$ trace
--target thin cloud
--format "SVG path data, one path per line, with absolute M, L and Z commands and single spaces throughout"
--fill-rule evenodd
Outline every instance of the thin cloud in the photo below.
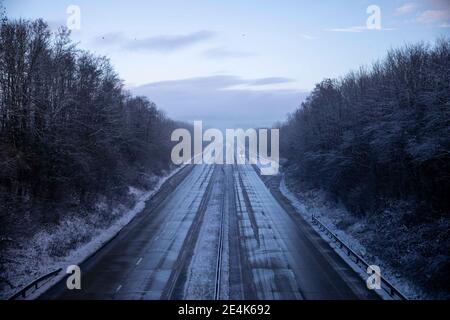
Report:
M 183 90 L 188 91 L 190 90 L 195 91 L 200 90 L 221 89 L 225 89 L 230 87 L 247 83 L 248 82 L 239 77 L 231 75 L 213 75 L 215 76 L 200 77 L 196 77 L 183 79 L 154 82 L 139 86 L 138 88 L 143 89 L 153 89 L 164 90 L 168 89 L 173 90 Z
M 422 13 L 421 13 L 417 19 L 418 22 L 426 24 L 441 22 L 450 19 L 450 11 L 446 10 L 427 10 Z
M 358 33 L 372 31 L 391 31 L 396 29 L 394 28 L 388 28 L 374 29 L 370 29 L 365 26 L 351 26 L 353 27 L 339 28 L 335 28 L 325 29 L 325 31 L 334 32 L 339 32 L 354 33 Z
M 267 78 L 263 78 L 257 79 L 253 81 L 248 82 L 249 85 L 256 86 L 269 85 L 273 84 L 277 84 L 288 83 L 293 82 L 293 79 L 282 77 L 265 77 Z
M 197 32 L 175 35 L 164 35 L 141 38 L 131 38 L 126 36 L 121 33 L 110 33 L 95 38 L 94 41 L 99 44 L 104 45 L 116 45 L 125 50 L 163 52 L 171 52 L 186 48 L 209 40 L 215 36 L 215 33 L 210 31 L 203 30 Z
M 366 26 L 351 26 L 353 27 L 340 28 L 336 28 L 326 29 L 326 31 L 335 32 L 346 32 L 357 33 L 362 32 L 368 30 Z
M 242 85 L 247 86 L 259 86 L 292 82 L 295 80 L 284 77 L 268 77 L 252 79 L 244 79 L 244 78 L 232 75 L 213 75 L 215 76 L 196 77 L 184 79 L 155 82 L 140 86 L 140 88 L 156 88 L 161 89 L 168 88 L 172 89 L 177 88 L 189 89 L 194 91 L 200 88 L 201 90 L 208 89 L 213 89 L 222 90 Z
M 450 1 L 446 0 L 428 0 L 430 7 L 426 10 L 420 13 L 416 19 L 416 21 L 422 24 L 439 24 L 439 26 L 445 25 L 450 23 Z
M 399 7 L 395 9 L 394 14 L 398 16 L 405 15 L 411 13 L 415 11 L 417 7 L 417 4 L 412 2 L 408 2 L 410 3 L 406 3 Z
M 151 37 L 146 38 L 128 42 L 124 47 L 128 49 L 135 50 L 158 51 L 164 52 L 168 52 L 178 50 L 211 39 L 214 35 L 214 33 L 209 31 L 199 31 L 197 32 L 180 35 L 171 35 Z
M 313 40 L 317 38 L 315 37 L 310 35 L 304 34 L 299 35 L 303 38 L 307 40 Z

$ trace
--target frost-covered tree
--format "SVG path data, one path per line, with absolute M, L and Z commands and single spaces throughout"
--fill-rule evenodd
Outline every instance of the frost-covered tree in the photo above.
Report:
M 2 18 L 0 30 L 0 208 L 1 228 L 6 228 L 11 220 L 19 221 L 25 212 L 41 207 L 45 220 L 54 220 L 48 207 L 55 204 L 68 203 L 87 207 L 93 205 L 99 196 L 113 197 L 124 192 L 129 185 L 146 187 L 150 176 L 160 174 L 170 166 L 170 134 L 175 124 L 144 97 L 133 97 L 123 89 L 122 83 L 106 58 L 95 56 L 79 49 L 71 42 L 68 31 L 63 28 L 53 34 L 44 21 L 7 20 Z
M 354 213 L 361 214 L 369 212 L 383 204 L 385 199 L 411 199 L 428 204 L 429 214 L 448 214 L 450 206 L 450 114 L 450 40 L 440 38 L 433 47 L 423 44 L 413 45 L 389 52 L 385 59 L 368 68 L 353 72 L 341 79 L 324 81 L 317 85 L 309 97 L 302 105 L 282 126 L 282 153 L 288 160 L 293 172 L 302 183 L 325 189 L 345 203 Z

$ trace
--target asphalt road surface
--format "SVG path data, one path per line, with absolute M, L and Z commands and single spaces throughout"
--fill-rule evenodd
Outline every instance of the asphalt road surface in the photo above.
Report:
M 147 204 L 145 209 L 110 242 L 81 265 L 81 290 L 70 290 L 66 288 L 65 279 L 42 295 L 40 299 L 378 299 L 377 295 L 366 288 L 364 282 L 299 215 L 286 210 L 285 199 L 275 198 L 251 165 L 203 165 L 188 165 L 166 182 L 158 193 Z

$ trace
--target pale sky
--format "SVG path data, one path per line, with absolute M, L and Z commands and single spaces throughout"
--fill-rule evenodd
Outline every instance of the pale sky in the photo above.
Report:
M 73 0 L 69 1 L 35 0 L 4 0 L 8 18 L 45 18 L 54 29 L 59 25 L 66 25 L 68 15 L 66 11 L 69 5 L 77 5 L 80 9 L 80 30 L 73 30 L 72 37 L 83 48 L 108 57 L 128 88 L 134 93 L 147 96 L 172 118 L 182 120 L 203 120 L 207 125 L 220 127 L 251 126 L 265 126 L 282 119 L 296 108 L 315 84 L 325 78 L 342 76 L 362 65 L 367 65 L 383 57 L 389 48 L 395 48 L 407 43 L 423 41 L 433 42 L 437 37 L 450 35 L 450 0 L 369 0 L 317 0 L 313 1 L 287 0 L 191 0 L 139 1 Z M 372 4 L 381 9 L 381 30 L 366 29 L 367 9 Z

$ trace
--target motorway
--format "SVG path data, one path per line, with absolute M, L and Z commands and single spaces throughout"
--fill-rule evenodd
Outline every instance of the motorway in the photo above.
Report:
M 286 199 L 275 198 L 251 165 L 188 165 L 166 182 L 157 194 L 147 202 L 146 208 L 139 214 L 110 242 L 81 265 L 81 290 L 67 290 L 64 279 L 42 295 L 41 299 L 257 299 L 378 299 L 377 295 L 365 287 L 365 283 L 301 217 L 287 208 Z

